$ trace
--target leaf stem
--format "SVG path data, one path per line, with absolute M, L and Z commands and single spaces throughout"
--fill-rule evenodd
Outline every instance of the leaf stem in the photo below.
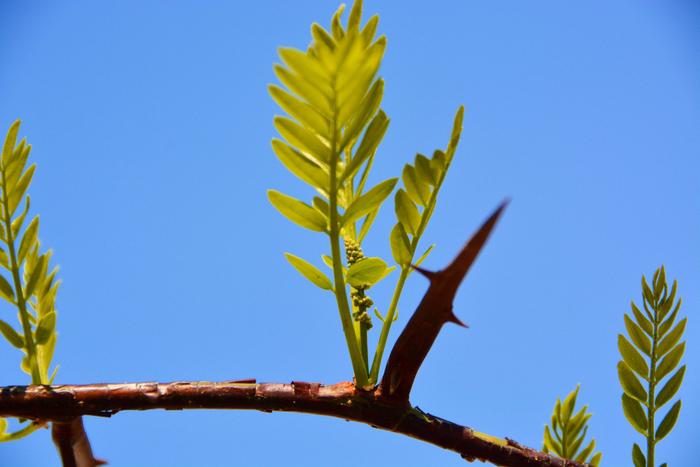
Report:
M 354 325 L 347 298 L 347 292 L 342 269 L 342 257 L 339 243 L 340 239 L 339 228 L 338 203 L 337 168 L 339 156 L 337 146 L 337 125 L 335 103 L 333 101 L 333 118 L 331 124 L 332 135 L 331 140 L 330 185 L 329 201 L 330 207 L 330 230 L 329 234 L 331 246 L 331 254 L 333 266 L 334 284 L 334 290 L 341 321 L 355 376 L 356 386 L 363 387 L 368 384 L 367 370 L 363 360 L 355 331 Z
M 3 220 L 6 233 L 6 242 L 9 250 L 10 262 L 15 290 L 16 301 L 24 334 L 25 344 L 33 384 L 42 384 L 41 374 L 39 370 L 35 344 L 26 306 L 26 301 L 23 293 L 20 275 L 20 265 L 18 265 L 14 242 L 15 240 L 12 229 L 12 222 L 9 207 L 9 196 L 7 192 L 6 171 L 4 166 L 1 171 L 2 175 L 2 198 Z
M 654 313 L 653 326 L 653 337 L 652 342 L 648 391 L 648 401 L 647 408 L 648 412 L 647 443 L 647 467 L 654 467 L 655 457 L 655 431 L 654 433 L 655 424 L 654 417 L 656 409 L 655 404 L 655 390 L 656 356 L 656 350 L 658 338 L 658 328 L 659 314 L 658 310 L 659 304 L 657 298 L 654 296 L 654 303 L 651 303 Z

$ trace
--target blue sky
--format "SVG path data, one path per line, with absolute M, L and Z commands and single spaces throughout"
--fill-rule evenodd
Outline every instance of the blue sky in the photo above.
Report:
M 392 122 L 376 159 L 373 181 L 395 176 L 415 154 L 446 146 L 453 114 L 460 104 L 466 105 L 463 138 L 424 241 L 438 245 L 424 266 L 442 268 L 496 204 L 508 196 L 513 201 L 457 296 L 454 311 L 471 329 L 446 326 L 417 378 L 411 401 L 427 411 L 486 432 L 538 447 L 555 399 L 582 383 L 580 397 L 594 413 L 589 429 L 604 453 L 604 465 L 629 465 L 631 444 L 642 440 L 625 421 L 619 402 L 616 340 L 631 298 L 640 303 L 640 277 L 664 263 L 670 278 L 678 278 L 688 324 L 683 407 L 677 429 L 657 447 L 657 460 L 688 466 L 696 458 L 700 424 L 699 329 L 695 320 L 700 300 L 700 131 L 700 9 L 691 1 L 644 2 L 505 1 L 366 2 L 366 12 L 381 15 L 379 32 L 388 35 L 388 47 L 381 73 L 387 83 L 383 106 Z M 175 2 L 6 1 L 0 7 L 0 121 L 2 132 L 18 117 L 38 168 L 31 189 L 32 211 L 41 215 L 41 241 L 54 250 L 63 283 L 59 296 L 58 383 L 242 379 L 337 382 L 352 377 L 334 301 L 296 275 L 283 258 L 285 250 L 312 259 L 326 252 L 326 239 L 288 223 L 266 202 L 268 187 L 306 198 L 312 194 L 281 166 L 270 149 L 273 115 L 280 112 L 267 94 L 278 45 L 307 46 L 311 22 L 328 25 L 337 1 Z M 464 465 L 457 455 L 417 441 L 343 421 L 305 415 L 199 411 L 130 413 L 85 421 L 95 452 L 115 466 L 274 465 Z M 19 442 L 0 446 L 0 457 L 7 465 L 32 466 L 58 462 L 47 430 Z M 388 236 L 394 217 L 388 205 L 363 249 L 370 254 L 390 258 Z M 428 285 L 415 274 L 409 281 L 390 340 L 394 340 Z M 26 383 L 18 367 L 19 353 L 0 345 L 0 384 Z M 390 300 L 388 285 L 372 295 L 380 305 Z

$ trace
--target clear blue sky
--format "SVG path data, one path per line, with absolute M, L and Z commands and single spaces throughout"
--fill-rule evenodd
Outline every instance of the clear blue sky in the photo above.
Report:
M 377 157 L 374 181 L 395 175 L 414 154 L 445 146 L 453 114 L 460 104 L 467 106 L 463 138 L 425 241 L 438 244 L 426 267 L 442 268 L 499 200 L 510 196 L 513 202 L 457 296 L 455 311 L 471 328 L 445 327 L 418 377 L 411 400 L 422 409 L 491 434 L 538 447 L 555 399 L 582 383 L 580 398 L 594 411 L 590 429 L 610 466 L 630 465 L 631 443 L 642 440 L 625 421 L 619 402 L 616 340 L 631 299 L 640 300 L 640 278 L 665 263 L 669 277 L 678 278 L 688 324 L 687 376 L 681 393 L 684 403 L 677 429 L 658 446 L 658 460 L 688 466 L 697 460 L 700 431 L 700 246 L 700 9 L 693 1 L 637 2 L 483 1 L 383 2 L 369 0 L 365 11 L 379 13 L 389 44 L 382 71 L 386 84 L 384 106 L 392 124 Z M 270 149 L 276 107 L 267 94 L 278 45 L 307 46 L 312 21 L 327 25 L 338 1 L 250 2 L 121 1 L 4 1 L 0 7 L 0 126 L 3 134 L 14 119 L 21 118 L 38 169 L 31 190 L 33 212 L 41 214 L 41 241 L 54 250 L 63 283 L 59 296 L 58 383 L 241 379 L 338 382 L 352 375 L 332 298 L 302 280 L 282 258 L 285 250 L 313 259 L 326 252 L 326 239 L 288 223 L 266 202 L 265 190 L 272 187 L 307 198 L 311 193 L 281 167 Z M 96 453 L 114 466 L 465 465 L 457 455 L 414 440 L 333 419 L 303 415 L 200 411 L 183 413 L 121 413 L 110 419 L 85 420 Z M 55 465 L 57 458 L 47 430 L 19 442 L 0 446 L 0 461 L 13 466 Z M 25 383 L 16 349 L 0 345 L 0 384 Z M 386 207 L 364 251 L 390 257 L 387 238 L 394 214 Z M 417 275 L 410 279 L 392 342 L 428 284 Z M 374 293 L 375 302 L 386 305 L 388 288 Z M 7 320 L 15 314 L 3 305 Z

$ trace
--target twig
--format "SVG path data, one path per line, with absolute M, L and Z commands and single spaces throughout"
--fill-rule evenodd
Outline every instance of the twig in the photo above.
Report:
M 156 383 L 142 383 L 41 386 L 13 386 L 0 388 L 0 416 L 8 416 L 64 422 L 70 422 L 83 415 L 110 416 L 122 410 L 244 409 L 268 412 L 276 411 L 299 412 L 330 416 L 368 424 L 377 428 L 406 435 L 458 453 L 469 462 L 476 459 L 506 466 L 583 466 L 581 464 L 561 459 L 521 446 L 516 443 L 479 433 L 471 429 L 423 412 L 408 405 L 399 405 L 383 398 L 379 392 L 359 391 L 350 381 L 327 386 L 317 383 L 295 382 L 288 384 L 267 383 L 263 384 L 232 382 L 190 382 Z

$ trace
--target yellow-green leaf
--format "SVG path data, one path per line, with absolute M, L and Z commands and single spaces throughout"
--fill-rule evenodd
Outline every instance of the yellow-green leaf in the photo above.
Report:
M 272 139 L 272 148 L 278 158 L 287 169 L 300 179 L 317 189 L 325 195 L 329 192 L 329 175 L 316 160 L 309 159 L 300 152 L 278 139 Z
M 625 393 L 641 402 L 641 403 L 646 404 L 647 398 L 647 394 L 646 392 L 630 368 L 622 360 L 618 364 L 618 376 L 623 389 Z
M 399 223 L 397 223 L 392 230 L 390 236 L 390 241 L 393 258 L 399 265 L 406 266 L 411 261 L 412 257 L 409 240 L 404 230 L 403 226 Z
M 656 359 L 660 358 L 668 353 L 678 342 L 682 336 L 686 326 L 687 322 L 687 318 L 683 318 L 676 326 L 659 344 L 656 350 Z
M 365 287 L 374 285 L 386 276 L 391 270 L 381 258 L 373 257 L 369 257 L 360 260 L 350 266 L 347 271 L 346 278 L 347 282 L 354 287 Z
M 669 379 L 661 390 L 657 395 L 655 401 L 655 405 L 657 408 L 662 406 L 668 402 L 677 392 L 682 384 L 686 368 L 685 364 Z
M 272 205 L 286 217 L 293 222 L 301 226 L 314 231 L 323 232 L 327 230 L 326 219 L 322 214 L 312 207 L 292 197 L 283 194 L 274 190 L 268 190 L 268 198 Z
M 332 284 L 327 276 L 317 268 L 301 258 L 298 257 L 289 253 L 285 253 L 285 257 L 289 262 L 301 275 L 320 288 L 327 290 L 332 290 L 333 288 Z
M 14 328 L 3 320 L 0 320 L 0 332 L 5 338 L 11 344 L 15 347 L 20 348 L 24 348 L 25 344 L 24 337 L 17 332 Z
M 633 427 L 640 433 L 646 436 L 646 431 L 648 426 L 648 422 L 640 403 L 626 394 L 622 394 L 622 401 L 623 411 L 627 419 Z
M 5 299 L 12 304 L 15 304 L 15 299 L 14 290 L 10 283 L 6 280 L 4 276 L 0 275 L 0 296 Z
M 618 349 L 623 359 L 630 368 L 645 379 L 648 379 L 649 369 L 648 364 L 644 359 L 622 334 L 618 334 Z
M 415 236 L 417 234 L 421 219 L 420 215 L 417 208 L 406 192 L 401 189 L 399 189 L 396 194 L 395 199 L 395 209 L 396 215 L 399 221 L 403 226 L 407 234 Z
M 346 210 L 342 218 L 341 226 L 347 225 L 353 222 L 371 212 L 379 208 L 380 206 L 393 190 L 397 182 L 397 178 L 393 178 L 380 183 L 361 196 L 355 199 Z
M 288 118 L 277 116 L 274 120 L 275 127 L 282 136 L 293 146 L 305 153 L 320 164 L 328 165 L 330 158 L 330 148 L 324 143 L 312 132 Z
M 664 438 L 664 437 L 668 435 L 675 425 L 678 418 L 681 407 L 681 400 L 678 400 L 672 407 L 663 419 L 659 425 L 656 431 L 655 436 L 657 442 Z
M 35 341 L 37 345 L 42 345 L 47 343 L 49 339 L 55 331 L 56 319 L 56 313 L 52 311 L 47 314 L 41 318 L 37 327 L 35 334 Z
M 644 333 L 641 328 L 632 321 L 626 313 L 624 317 L 625 326 L 632 341 L 642 352 L 648 356 L 652 355 L 651 354 L 651 343 L 648 337 Z
M 672 349 L 663 359 L 659 365 L 656 370 L 655 377 L 655 381 L 660 381 L 676 367 L 680 361 L 683 355 L 685 348 L 685 342 L 683 342 Z

